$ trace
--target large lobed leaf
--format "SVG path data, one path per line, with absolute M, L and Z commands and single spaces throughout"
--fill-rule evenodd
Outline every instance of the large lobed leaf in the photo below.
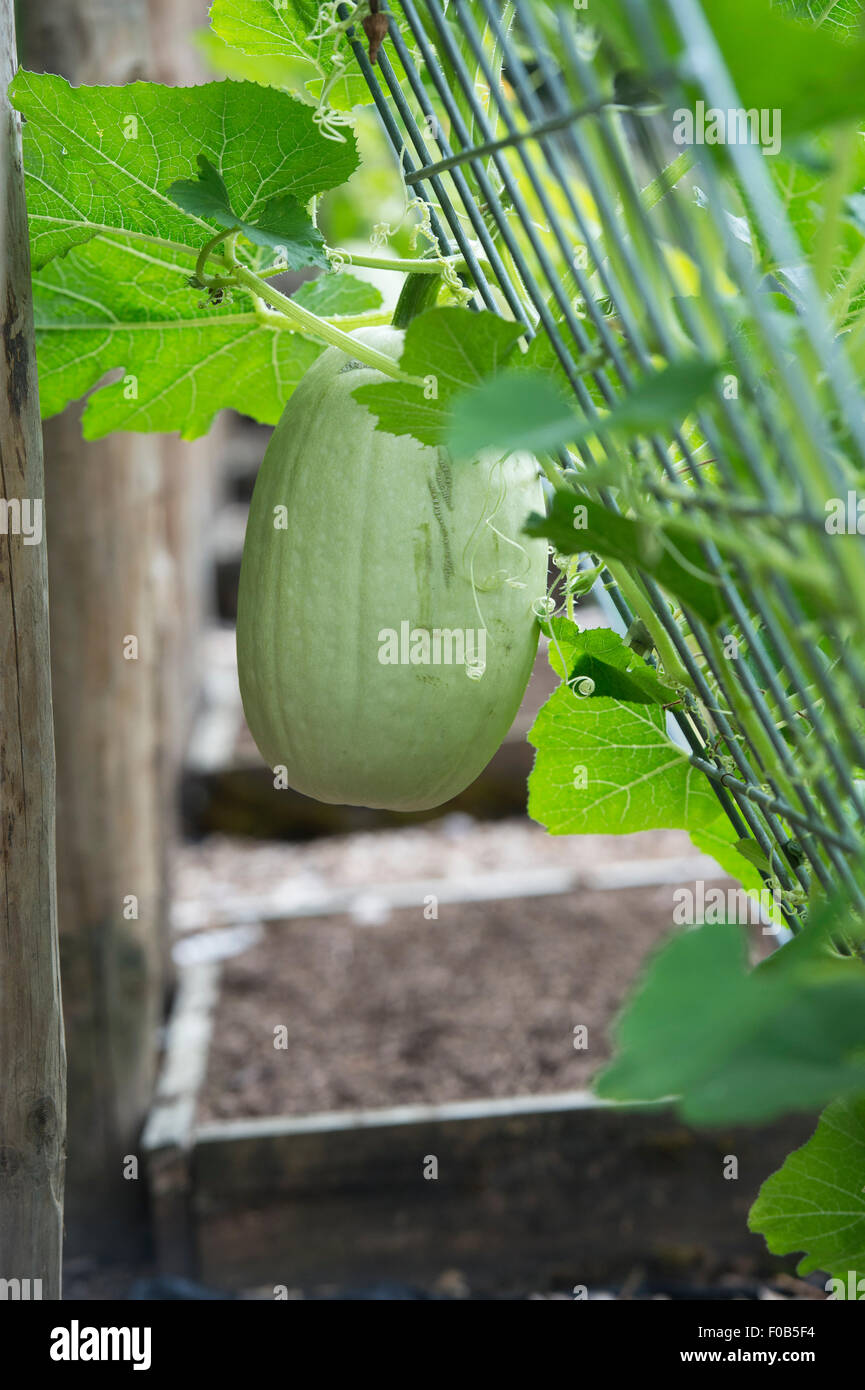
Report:
M 20 72 L 9 89 L 13 104 L 25 115 L 24 149 L 33 261 L 36 268 L 99 233 L 129 233 L 198 249 L 219 226 L 218 222 L 183 211 L 167 193 L 173 182 L 190 177 L 199 152 L 217 169 L 234 210 L 243 220 L 254 224 L 273 198 L 289 195 L 302 202 L 345 181 L 358 164 L 353 135 L 338 144 L 323 137 L 309 108 L 282 92 L 247 82 L 222 81 L 183 89 L 138 82 L 124 87 L 72 87 L 58 76 Z
M 805 1252 L 797 1268 L 801 1275 L 824 1269 L 843 1282 L 842 1297 L 863 1297 L 857 1285 L 865 1267 L 865 1094 L 850 1099 L 838 1100 L 825 1110 L 813 1136 L 804 1146 L 789 1155 L 780 1169 L 766 1180 L 750 1213 L 749 1228 L 765 1237 L 769 1250 L 776 1255 Z
M 709 824 L 718 817 L 718 802 L 705 777 L 691 766 L 686 755 L 667 737 L 663 703 L 670 694 L 654 674 L 613 631 L 580 633 L 574 625 L 558 620 L 553 630 L 551 665 L 561 672 L 565 664 L 574 687 L 562 683 L 543 706 L 527 738 L 538 751 L 529 783 L 529 815 L 554 834 L 593 833 L 626 833 L 652 828 L 692 828 Z
M 528 736 L 538 751 L 529 785 L 529 815 L 555 834 L 629 833 L 651 828 L 691 828 L 717 818 L 717 801 L 704 775 L 691 767 L 687 757 L 666 735 L 664 713 L 658 706 L 625 702 L 605 696 L 582 699 L 562 684 L 542 708 Z
M 92 388 L 109 369 L 122 368 L 124 379 L 95 390 L 83 412 L 84 437 L 98 438 L 114 430 L 177 431 L 188 440 L 206 433 L 217 410 L 232 407 L 268 425 L 276 422 L 289 395 L 323 347 L 299 334 L 266 327 L 256 319 L 251 298 L 238 294 L 233 302 L 214 307 L 185 283 L 185 266 L 168 251 L 153 250 L 142 243 L 100 235 L 52 262 L 34 275 L 36 335 L 42 414 L 50 417 Z
M 598 1093 L 605 1098 L 635 1101 L 675 1097 L 683 1118 L 699 1124 L 752 1123 L 790 1111 L 811 1110 L 837 1098 L 865 1093 L 865 965 L 854 955 L 842 956 L 833 949 L 830 938 L 849 925 L 840 903 L 813 912 L 805 931 L 749 972 L 744 931 L 736 923 L 710 923 L 675 935 L 656 955 L 615 1027 L 616 1054 L 597 1082 Z

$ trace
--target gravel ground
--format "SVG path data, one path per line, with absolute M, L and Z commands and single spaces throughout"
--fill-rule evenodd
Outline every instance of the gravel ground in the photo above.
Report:
M 174 868 L 174 921 L 182 930 L 190 911 L 207 925 L 207 905 L 213 908 L 212 922 L 221 921 L 220 906 L 226 898 L 245 893 L 253 896 L 284 882 L 299 890 L 373 886 L 423 879 L 467 878 L 476 873 L 542 868 L 596 868 L 604 862 L 696 855 L 697 851 L 683 831 L 648 831 L 628 836 L 600 835 L 554 837 L 526 818 L 480 823 L 460 813 L 429 824 L 326 838 L 304 843 L 257 841 L 218 836 L 183 846 L 176 852 Z

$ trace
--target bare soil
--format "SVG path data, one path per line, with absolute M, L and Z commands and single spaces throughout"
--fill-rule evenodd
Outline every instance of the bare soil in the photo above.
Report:
M 672 928 L 673 887 L 647 888 L 439 907 L 439 920 L 425 920 L 422 908 L 394 911 L 382 925 L 364 926 L 345 918 L 298 919 L 268 926 L 257 943 L 225 963 L 200 1120 L 307 1113 L 583 1089 L 609 1053 L 609 1027 L 648 954 Z M 582 1023 L 588 1030 L 588 1049 L 574 1049 L 574 1028 Z M 275 1029 L 286 1029 L 287 1046 L 274 1047 Z M 759 927 L 752 927 L 754 949 L 760 949 Z

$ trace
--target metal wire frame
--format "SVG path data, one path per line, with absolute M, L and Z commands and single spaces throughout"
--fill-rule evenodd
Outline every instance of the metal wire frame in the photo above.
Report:
M 651 179 L 663 180 L 669 159 L 658 121 L 638 112 L 623 116 L 580 43 L 570 6 L 556 9 L 555 44 L 529 0 L 504 7 L 493 0 L 395 0 L 389 35 L 406 88 L 383 48 L 374 69 L 358 36 L 352 45 L 409 189 L 427 204 L 432 233 L 445 256 L 459 251 L 471 273 L 472 307 L 510 313 L 531 334 L 544 329 L 585 416 L 596 424 L 602 459 L 586 444 L 561 461 L 578 472 L 617 456 L 598 409 L 613 406 L 656 352 L 677 356 L 674 328 L 660 298 L 649 294 L 635 303 L 634 288 L 654 283 L 675 296 L 678 284 L 667 253 L 671 245 L 686 253 L 701 279 L 702 307 L 677 296 L 677 310 L 693 344 L 711 357 L 714 337 L 729 324 L 714 267 L 727 262 L 748 311 L 752 347 L 735 336 L 730 344 L 742 397 L 735 404 L 722 393 L 696 417 L 724 492 L 706 481 L 689 439 L 679 430 L 647 439 L 654 473 L 641 466 L 641 478 L 664 514 L 706 517 L 702 556 L 736 623 L 713 632 L 687 607 L 676 613 L 649 575 L 641 575 L 644 589 L 698 695 L 674 714 L 697 768 L 706 774 L 737 833 L 759 843 L 782 887 L 808 889 L 811 873 L 826 887 L 841 879 L 861 905 L 863 898 L 847 860 L 860 851 L 862 798 L 850 767 L 865 767 L 865 738 L 855 715 L 865 701 L 865 659 L 831 613 L 821 616 L 821 634 L 833 651 L 830 665 L 788 575 L 756 573 L 745 557 L 721 555 L 709 524 L 718 509 L 796 528 L 847 584 L 846 559 L 824 533 L 825 476 L 844 495 L 853 475 L 838 462 L 838 425 L 832 432 L 814 376 L 790 360 L 751 260 L 725 204 L 725 188 L 712 159 L 696 159 L 705 216 L 698 218 L 691 200 L 670 193 L 648 210 L 635 171 L 635 154 Z M 753 219 L 780 264 L 797 268 L 798 328 L 822 371 L 853 467 L 865 462 L 864 405 L 774 190 L 760 152 L 744 144 L 729 149 Z M 670 109 L 689 104 L 658 27 L 658 11 L 666 9 L 689 53 L 701 55 L 696 77 L 708 105 L 730 110 L 740 105 L 698 0 L 623 0 L 643 60 L 645 82 Z M 528 189 L 578 290 L 577 308 L 526 197 Z M 575 170 L 595 202 L 601 230 L 594 227 L 574 189 Z M 607 574 L 604 588 L 626 624 L 635 615 Z M 725 662 L 718 642 L 738 634 L 747 658 Z M 764 381 L 767 366 L 780 386 L 781 406 Z M 773 760 L 786 779 L 781 787 L 766 769 Z M 615 511 L 612 494 L 599 488 L 598 498 Z M 643 462 L 642 445 L 634 440 L 631 458 Z M 600 344 L 606 360 L 600 365 L 591 357 Z M 473 239 L 481 246 L 489 276 L 475 251 Z M 585 262 L 574 256 L 575 244 L 586 248 Z

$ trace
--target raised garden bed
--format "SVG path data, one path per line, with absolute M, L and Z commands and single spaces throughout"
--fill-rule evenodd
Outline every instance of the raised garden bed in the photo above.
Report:
M 429 1288 L 453 1269 L 475 1286 L 542 1291 L 626 1279 L 635 1268 L 700 1282 L 719 1270 L 752 1274 L 772 1267 L 761 1241 L 746 1234 L 745 1214 L 761 1180 L 813 1127 L 807 1116 L 760 1129 L 697 1133 L 680 1124 L 664 1106 L 638 1109 L 601 1106 L 585 1090 L 607 1050 L 606 1029 L 647 952 L 670 928 L 673 885 L 687 881 L 681 859 L 667 861 L 668 884 L 542 893 L 536 877 L 531 897 L 439 905 L 439 920 L 424 919 L 422 897 L 411 906 L 383 889 L 376 914 L 322 914 L 259 925 L 248 948 L 223 963 L 202 961 L 183 970 L 160 1090 L 145 1140 L 162 1267 L 228 1290 L 276 1284 L 302 1288 L 388 1279 Z M 573 1028 L 588 1026 L 589 1051 L 574 1049 Z M 724 1179 L 724 1158 L 738 1157 L 739 1180 Z M 274 1029 L 286 1026 L 287 1048 L 274 1048 Z M 439 1176 L 426 1177 L 435 1158 Z

